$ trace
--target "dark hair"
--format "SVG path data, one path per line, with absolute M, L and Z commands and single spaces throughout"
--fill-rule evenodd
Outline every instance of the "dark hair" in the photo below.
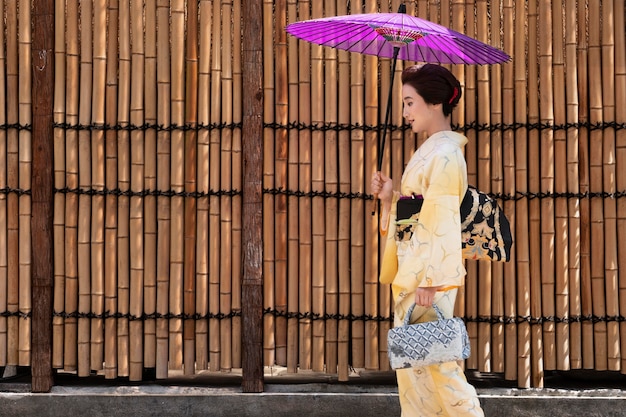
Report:
M 444 67 L 434 64 L 426 64 L 422 66 L 412 66 L 403 70 L 401 78 L 403 84 L 407 84 L 413 87 L 424 100 L 428 104 L 443 104 L 442 108 L 444 116 L 450 115 L 453 109 L 458 103 L 461 97 L 462 93 L 461 85 L 454 75 Z

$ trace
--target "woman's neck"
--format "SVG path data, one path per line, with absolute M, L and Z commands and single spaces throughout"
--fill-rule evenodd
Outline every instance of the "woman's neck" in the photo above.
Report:
M 436 133 L 443 131 L 452 131 L 451 127 L 450 118 L 449 116 L 447 117 L 443 117 L 439 119 L 439 118 L 433 121 L 433 122 L 427 131 L 429 137 L 435 134 Z

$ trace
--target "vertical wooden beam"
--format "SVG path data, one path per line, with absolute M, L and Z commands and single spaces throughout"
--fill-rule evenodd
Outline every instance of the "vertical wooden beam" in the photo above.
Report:
M 33 253 L 38 254 L 33 257 L 32 282 L 32 392 L 49 392 L 54 382 L 51 362 L 52 338 L 53 240 L 53 119 L 54 71 L 54 0 L 40 0 L 33 3 L 32 16 L 33 39 L 31 53 L 33 69 L 32 84 L 32 147 L 32 217 L 31 222 Z
M 242 129 L 243 173 L 242 237 L 243 249 L 242 312 L 243 327 L 242 350 L 243 392 L 254 393 L 263 392 L 263 358 L 262 353 L 263 325 L 262 272 L 263 256 L 262 233 L 262 168 L 263 144 L 262 140 L 263 126 L 262 120 L 263 102 L 262 82 L 263 78 L 263 55 L 262 25 L 262 0 L 242 0 L 243 30 L 243 125 Z

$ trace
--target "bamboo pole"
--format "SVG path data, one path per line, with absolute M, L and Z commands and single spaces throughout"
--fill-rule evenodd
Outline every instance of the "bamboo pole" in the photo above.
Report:
M 593 309 L 593 314 L 598 317 L 603 317 L 606 313 L 605 280 L 605 265 L 604 252 L 608 249 L 605 243 L 605 234 L 604 201 L 600 198 L 592 198 L 590 202 L 591 274 L 591 293 Z M 603 119 L 604 104 L 602 86 L 603 79 L 602 64 L 602 50 L 601 35 L 605 22 L 602 22 L 601 6 L 599 2 L 594 1 L 589 4 L 589 73 L 594 75 L 589 78 L 589 124 L 602 123 Z M 589 186 L 591 191 L 598 191 L 603 189 L 603 151 L 605 144 L 602 130 L 596 128 L 589 133 Z M 607 370 L 607 324 L 605 320 L 593 323 L 593 343 L 594 359 L 593 366 L 595 370 Z
M 619 313 L 618 242 L 616 233 L 617 225 L 617 208 L 616 199 L 610 198 L 603 201 L 604 237 L 604 285 L 606 304 L 606 309 L 604 313 L 605 317 L 617 317 Z M 602 7 L 602 26 L 601 49 L 602 79 L 602 95 L 603 121 L 615 121 L 616 103 L 615 76 L 615 28 L 614 20 L 615 12 L 623 14 L 625 9 L 620 10 L 614 9 L 614 2 L 603 2 Z M 617 193 L 616 180 L 616 137 L 614 128 L 608 127 L 603 130 L 602 149 L 602 159 L 603 163 L 602 174 L 603 181 L 602 190 L 612 194 Z M 607 349 L 607 369 L 611 371 L 620 370 L 619 324 L 615 321 L 607 321 L 607 339 L 604 343 Z M 617 94 L 622 94 L 623 90 Z
M 490 174 L 491 181 L 490 188 L 493 193 L 502 193 L 504 184 L 504 159 L 503 134 L 501 130 L 494 129 L 491 133 Z M 490 109 L 490 122 L 492 126 L 502 125 L 503 119 L 503 84 L 502 80 L 503 66 L 495 65 L 490 68 L 489 86 L 491 98 Z M 505 367 L 505 350 L 504 327 L 503 323 L 499 322 L 491 325 L 491 371 L 503 374 Z M 504 279 L 504 269 L 502 263 L 493 263 L 491 267 L 492 279 L 492 300 L 491 317 L 504 317 L 504 290 L 505 286 Z M 491 2 L 489 6 L 491 40 L 490 44 L 498 48 L 502 48 L 502 43 L 499 34 L 507 30 L 501 31 L 502 24 L 501 17 L 501 2 Z
M 289 195 L 287 200 L 288 222 L 287 232 L 288 236 L 288 261 L 287 272 L 288 276 L 287 311 L 293 312 L 298 311 L 299 295 L 299 269 L 300 265 L 299 246 L 299 198 L 294 195 Z M 294 37 L 288 37 L 288 85 L 290 101 L 300 102 L 300 91 L 299 76 L 300 72 L 299 57 L 300 45 L 304 46 L 304 42 L 300 42 Z M 288 133 L 288 189 L 293 190 L 299 189 L 299 167 L 300 135 L 298 130 L 292 128 Z M 298 346 L 299 332 L 299 319 L 290 316 L 287 320 L 287 372 L 296 373 L 299 360 Z M 298 0 L 288 0 L 287 7 L 288 23 L 298 20 L 297 10 L 298 6 Z M 299 120 L 300 112 L 300 106 L 290 105 L 288 117 L 290 121 Z
M 205 197 L 197 200 L 196 279 L 196 290 L 195 309 L 197 314 L 204 318 L 209 313 L 208 296 L 209 265 L 208 261 L 209 205 L 209 198 Z M 200 20 L 199 29 L 200 33 L 198 71 L 198 85 L 199 91 L 210 92 L 211 25 L 203 22 L 211 22 L 212 12 L 211 2 L 205 0 L 199 3 Z M 210 190 L 209 181 L 209 157 L 210 153 L 209 130 L 205 128 L 197 131 L 197 192 L 208 194 Z M 208 322 L 206 318 L 196 320 L 195 333 L 196 370 L 202 370 L 207 369 L 209 360 L 208 337 Z M 210 124 L 210 93 L 198 95 L 198 124 L 206 126 Z
M 197 125 L 198 89 L 198 2 L 187 3 L 186 51 L 185 64 L 185 88 L 184 97 L 185 125 L 193 126 Z M 195 198 L 185 198 L 184 203 L 184 249 L 183 284 L 184 288 L 183 305 L 185 316 L 190 317 L 195 314 L 196 282 L 195 268 L 197 219 L 196 215 L 197 203 Z M 197 191 L 196 177 L 197 173 L 197 133 L 193 128 L 185 131 L 184 146 L 184 188 L 186 192 L 193 193 Z M 185 375 L 193 375 L 195 371 L 195 320 L 188 319 L 184 322 L 183 335 L 183 358 Z M 223 243 L 228 246 L 228 241 Z
M 91 320 L 90 350 L 90 370 L 101 371 L 105 360 L 104 353 L 104 321 L 102 317 L 105 311 L 105 277 L 104 273 L 105 261 L 105 195 L 93 195 L 92 200 L 91 225 L 91 307 L 90 311 L 99 317 Z M 106 22 L 107 16 L 106 1 L 101 0 L 93 2 L 93 89 L 91 123 L 100 127 L 105 124 L 107 43 L 106 38 Z M 98 129 L 92 132 L 91 136 L 92 148 L 91 146 L 92 176 L 91 187 L 95 190 L 104 191 L 106 179 L 105 138 L 104 130 Z
M 167 378 L 169 368 L 180 369 L 182 365 L 181 346 L 173 336 L 171 347 L 169 328 L 171 322 L 173 326 L 179 326 L 180 321 L 166 318 L 165 315 L 170 312 L 170 266 L 171 222 L 171 201 L 169 197 L 161 195 L 157 197 L 157 270 L 156 309 L 158 316 L 156 323 L 156 379 L 162 379 Z M 170 30 L 181 20 L 180 11 L 173 15 L 174 19 L 170 27 L 170 9 L 169 0 L 158 0 L 156 5 L 157 21 L 157 94 L 159 98 L 157 108 L 157 124 L 165 126 L 171 126 L 171 76 L 172 64 L 170 60 Z M 170 146 L 171 133 L 166 129 L 157 131 L 157 175 L 156 182 L 157 190 L 166 190 L 170 188 L 171 151 Z
M 321 203 L 325 205 L 325 253 L 323 257 L 326 265 L 321 267 L 321 271 L 325 277 L 324 288 L 325 295 L 324 299 L 323 312 L 330 315 L 336 315 L 338 311 L 338 302 L 339 294 L 337 270 L 338 256 L 338 199 L 330 198 Z M 324 122 L 335 125 L 338 123 L 338 109 L 337 105 L 338 93 L 338 55 L 336 49 L 326 48 L 324 52 Z M 329 130 L 324 133 L 324 164 L 323 183 L 324 189 L 331 193 L 339 192 L 338 164 L 337 131 Z M 325 342 L 322 366 L 326 365 L 326 374 L 336 374 L 338 361 L 337 353 L 337 320 L 320 321 L 325 328 Z M 336 15 L 336 1 L 326 1 L 324 5 L 324 11 L 326 15 Z
M 311 276 L 311 310 L 306 310 L 322 316 L 324 312 L 325 290 L 325 218 L 324 199 L 318 197 L 312 199 L 311 205 L 312 209 L 311 218 L 312 249 Z M 330 81 L 324 79 L 324 47 L 314 44 L 311 48 L 311 119 L 313 125 L 324 125 L 325 121 L 324 83 Z M 325 164 L 324 155 L 325 144 L 324 139 L 324 132 L 320 130 L 313 130 L 311 140 L 311 187 L 313 191 L 324 190 L 324 168 Z M 313 371 L 323 371 L 324 365 L 324 320 L 314 320 L 312 324 L 312 336 L 311 367 Z M 313 2 L 311 18 L 318 18 L 323 16 L 323 2 Z
M 361 314 L 372 316 L 378 316 L 378 261 L 373 248 L 378 248 L 378 219 L 368 213 L 369 205 L 361 201 L 353 207 L 354 222 L 358 219 L 364 222 L 362 235 L 357 237 L 357 244 L 362 245 L 363 261 L 363 282 L 353 281 L 353 289 L 354 297 Z M 386 109 L 381 108 L 378 90 L 379 84 L 378 57 L 369 55 L 365 57 L 365 125 L 376 126 L 383 120 Z M 376 130 L 365 131 L 363 159 L 363 166 L 353 165 L 352 169 L 357 171 L 354 185 L 359 191 L 364 193 L 372 175 L 377 169 L 377 161 L 378 135 Z M 358 324 L 357 328 L 363 328 L 363 341 L 357 343 L 357 352 L 360 356 L 363 348 L 363 366 L 367 369 L 378 369 L 378 322 L 374 320 L 369 320 Z M 365 2 L 365 13 L 373 13 L 377 11 L 377 1 L 369 0 Z M 389 69 L 386 73 L 387 80 L 381 79 L 384 91 L 389 91 Z M 383 65 L 390 66 L 389 60 L 383 60 Z M 360 367 L 355 359 L 355 367 Z
M 232 56 L 233 45 L 232 38 L 234 33 L 230 30 L 224 30 L 222 39 L 222 74 L 221 78 L 222 86 L 222 124 L 231 125 L 233 121 L 233 79 Z M 220 291 L 219 312 L 227 315 L 231 311 L 232 288 L 232 276 L 233 262 L 231 250 L 226 250 L 220 266 Z M 221 145 L 221 159 L 220 163 L 221 171 L 221 189 L 229 191 L 232 187 L 232 151 L 233 145 L 232 128 L 222 130 Z M 225 371 L 232 369 L 231 341 L 232 337 L 231 319 L 221 319 L 220 324 L 220 337 L 221 343 L 220 370 Z M 220 201 L 220 212 L 221 225 L 220 236 L 224 248 L 232 248 L 232 200 L 225 196 Z M 222 2 L 222 20 L 227 23 L 231 21 L 232 13 L 232 2 Z M 224 28 L 230 28 L 229 24 L 224 24 Z
M 299 234 L 299 270 L 298 303 L 296 311 L 300 313 L 311 313 L 311 289 L 312 247 L 311 224 L 311 199 L 306 197 L 299 200 L 299 219 L 298 224 Z M 311 166 L 311 146 L 312 142 L 311 131 L 304 130 L 299 133 L 299 190 L 308 194 L 311 190 L 312 171 Z M 312 98 L 311 86 L 312 76 L 310 69 L 312 58 L 313 47 L 305 42 L 300 42 L 299 47 L 299 62 L 300 66 L 299 79 L 299 103 L 310 103 Z M 300 318 L 299 323 L 298 342 L 299 368 L 305 370 L 311 369 L 312 337 L 312 324 L 310 318 Z M 306 126 L 312 123 L 311 107 L 301 105 L 298 120 Z M 306 20 L 310 18 L 308 11 L 309 6 L 307 1 L 298 1 L 299 9 L 298 20 Z
M 478 262 L 466 262 L 466 272 L 467 270 L 465 289 L 465 316 L 476 318 L 480 315 L 478 308 L 479 283 L 484 277 L 478 275 Z M 476 130 L 466 130 L 465 135 L 468 139 L 468 144 L 465 148 L 465 156 L 467 167 L 468 183 L 478 187 L 477 156 L 477 145 L 478 139 Z M 479 339 L 479 322 L 468 322 L 467 327 L 471 348 L 474 353 L 466 362 L 467 367 L 471 369 L 479 369 L 483 364 L 478 353 L 482 343 Z M 465 103 L 477 103 L 477 76 L 476 69 L 472 66 L 467 66 L 465 70 L 465 86 L 463 97 Z M 467 32 L 471 36 L 474 30 L 475 18 L 474 5 L 465 4 L 465 13 Z M 465 110 L 465 119 L 467 123 L 477 122 L 477 105 L 466 105 Z M 489 300 L 491 296 L 484 295 L 485 300 Z
M 529 241 L 530 257 L 530 315 L 537 318 L 541 317 L 541 243 L 534 239 Z M 539 59 L 536 47 L 528 48 L 528 122 L 534 124 L 540 123 L 539 94 Z M 539 163 L 540 149 L 540 131 L 531 129 L 528 138 L 528 190 L 532 193 L 538 193 L 541 189 L 541 175 Z M 532 387 L 543 386 L 543 366 L 540 358 L 543 358 L 542 327 L 536 324 L 531 330 L 531 369 Z M 528 3 L 528 24 L 529 30 L 528 45 L 539 45 L 538 32 L 532 28 L 540 27 L 536 24 L 544 24 L 543 18 L 538 13 L 537 1 L 533 0 Z M 541 237 L 541 200 L 532 198 L 529 202 L 529 236 Z
M 184 275 L 184 198 L 179 195 L 175 195 L 170 200 L 169 273 L 169 311 L 173 316 L 169 323 L 169 337 L 170 369 L 181 369 L 185 365 L 183 332 L 184 322 L 183 318 Z M 184 102 L 185 90 L 185 74 L 184 70 L 185 58 L 185 35 L 185 2 L 181 0 L 170 2 L 170 53 L 169 70 L 171 74 L 168 78 L 170 90 L 170 117 L 172 126 L 183 126 L 185 122 Z M 170 189 L 176 193 L 182 193 L 184 189 L 185 150 L 184 145 L 184 132 L 179 129 L 172 129 L 170 136 Z
M 418 12 L 415 14 L 419 17 L 423 19 L 428 19 L 429 17 L 429 0 L 418 0 L 417 2 Z
M 490 160 L 492 153 L 492 136 L 488 130 L 482 130 L 478 132 L 476 146 L 476 159 L 477 187 L 486 192 L 491 192 L 492 169 Z M 478 298 L 469 300 L 477 304 L 478 316 L 487 318 L 492 316 L 494 280 L 492 267 L 490 263 L 478 263 Z M 491 110 L 489 80 L 490 82 L 488 67 L 480 67 L 476 69 L 478 108 L 477 119 L 479 124 L 491 124 Z M 477 348 L 478 370 L 490 373 L 492 369 L 492 344 L 491 339 L 492 335 L 490 323 L 480 321 L 478 325 L 478 343 Z M 483 42 L 488 43 L 488 12 L 486 0 L 476 1 L 476 38 Z
M 579 103 L 578 92 L 577 39 L 576 2 L 572 0 L 567 0 L 565 7 L 565 68 L 566 78 L 565 82 L 567 110 L 566 119 L 569 124 L 574 124 L 578 122 Z M 569 301 L 569 317 L 581 317 L 581 298 L 580 244 L 581 231 L 580 216 L 580 199 L 568 199 L 568 214 L 569 258 L 568 262 L 569 268 Z M 579 192 L 578 128 L 569 128 L 566 133 L 567 147 L 567 191 L 575 194 Z M 580 369 L 582 365 L 582 351 L 581 328 L 580 322 L 574 321 L 569 324 L 569 365 L 571 369 Z
M 516 201 L 515 206 L 516 220 L 513 231 L 515 238 L 515 253 L 517 273 L 517 315 L 523 317 L 530 317 L 530 246 L 528 236 L 529 224 L 528 219 L 529 203 L 527 197 Z M 520 35 L 526 33 L 527 22 L 525 4 L 518 1 L 515 5 L 515 31 L 517 35 L 515 39 L 514 54 L 515 58 L 514 65 L 515 91 L 526 91 L 528 84 L 527 73 L 526 71 L 530 56 L 526 51 L 526 37 Z M 531 388 L 531 327 L 529 322 L 523 321 L 518 324 L 517 351 L 517 386 Z M 528 193 L 528 133 L 526 128 L 522 127 L 515 130 L 515 178 L 516 190 L 523 193 Z M 517 122 L 528 122 L 528 106 L 526 94 L 515 94 L 515 118 Z
M 113 379 L 118 376 L 117 319 L 114 314 L 118 311 L 118 299 L 117 288 L 118 280 L 117 261 L 118 257 L 117 232 L 118 220 L 117 205 L 118 199 L 115 195 L 107 194 L 105 198 L 105 247 L 104 272 L 105 291 L 104 309 L 112 315 L 105 319 L 104 328 L 104 349 L 105 353 L 104 364 L 105 379 Z M 117 103 L 118 81 L 117 73 L 118 23 L 119 11 L 117 2 L 109 2 L 107 7 L 108 19 L 108 33 L 116 36 L 107 36 L 106 77 L 106 102 L 105 123 L 112 126 L 117 125 Z M 107 190 L 115 189 L 118 185 L 117 135 L 115 130 L 107 130 L 105 134 L 106 175 L 105 186 Z
M 584 125 L 590 121 L 589 114 L 589 98 L 588 75 L 591 71 L 587 68 L 590 59 L 587 17 L 587 5 L 578 8 L 578 48 L 577 52 L 579 76 L 578 85 L 578 92 L 580 99 L 578 118 L 581 127 L 579 131 L 579 160 L 583 162 L 579 167 L 580 172 L 579 177 L 580 191 L 583 195 L 590 192 L 590 167 L 589 130 Z M 581 272 L 581 308 L 583 316 L 588 317 L 593 314 L 591 280 L 591 235 L 590 198 L 583 198 L 580 202 L 581 239 L 580 248 Z M 583 364 L 583 369 L 592 369 L 594 365 L 594 348 L 593 323 L 585 320 L 582 324 L 582 338 L 583 344 L 582 348 Z
M 554 250 L 555 240 L 554 199 L 544 197 L 540 202 L 540 212 L 539 225 L 541 232 L 541 265 L 540 269 L 541 285 L 541 315 L 553 317 L 555 312 L 554 298 L 555 290 L 555 279 Z M 553 42 L 548 35 L 553 32 L 551 2 L 547 0 L 542 0 L 539 4 L 539 27 L 546 30 L 546 36 L 539 36 L 539 81 L 541 89 L 539 108 L 539 115 L 541 123 L 548 125 L 554 125 L 553 80 Z M 540 157 L 540 192 L 554 193 L 554 132 L 550 129 L 542 129 L 540 133 L 540 143 L 539 147 Z M 543 362 L 545 369 L 552 370 L 556 369 L 555 340 L 555 323 L 549 321 L 543 324 L 542 344 L 543 354 Z
M 7 283 L 6 292 L 8 313 L 17 313 L 19 306 L 17 296 L 17 290 L 19 283 L 16 279 L 18 275 L 18 255 L 17 251 L 19 247 L 18 224 L 18 198 L 16 193 L 8 193 L 6 196 L 7 214 Z M 16 4 L 9 4 L 6 11 L 7 16 L 6 43 L 6 58 L 7 66 L 6 70 L 7 112 L 7 124 L 18 123 L 18 86 L 17 33 L 17 15 Z M 6 361 L 8 365 L 17 365 L 18 361 L 18 327 L 18 318 L 10 315 L 7 319 L 7 326 Z M 18 172 L 18 133 L 15 128 L 7 131 L 6 146 L 6 162 L 7 172 Z M 17 176 L 7 176 L 7 185 L 9 189 L 18 189 Z
M 555 218 L 555 305 L 555 316 L 561 318 L 569 318 L 570 304 L 569 306 L 570 297 L 569 290 L 570 286 L 569 245 L 568 233 L 569 229 L 569 220 L 568 201 L 563 199 L 556 199 L 554 208 Z M 553 18 L 554 42 L 553 46 L 554 98 L 554 125 L 564 125 L 567 120 L 567 108 L 565 70 L 563 14 L 562 12 L 564 4 L 560 2 L 554 7 Z M 554 132 L 554 190 L 558 193 L 567 193 L 568 187 L 567 172 L 568 168 L 567 151 L 567 131 L 562 129 Z M 565 370 L 570 369 L 570 340 L 568 323 L 556 323 L 556 365 L 557 369 Z
M 441 0 L 438 2 L 433 2 L 429 1 L 429 19 L 432 21 L 445 26 L 450 27 L 449 18 L 450 9 L 449 4 L 449 0 Z M 449 65 L 447 69 L 450 69 Z
M 616 13 L 614 26 L 615 30 L 615 91 L 626 91 L 626 44 L 625 18 L 623 14 Z M 616 153 L 617 169 L 619 170 L 626 162 L 626 150 L 624 144 L 626 144 L 626 129 L 621 129 L 616 132 L 616 142 L 617 146 Z M 617 205 L 617 224 L 618 242 L 623 241 L 626 235 L 626 203 L 623 199 L 619 199 Z M 623 95 L 616 95 L 616 110 L 615 119 L 617 123 L 626 123 L 626 97 Z M 619 274 L 620 311 L 626 311 L 626 297 L 623 296 L 626 289 L 626 274 Z M 618 269 L 624 271 L 626 258 L 626 247 L 623 245 L 618 245 Z M 626 322 L 620 323 L 620 341 L 619 345 L 622 352 L 626 349 Z M 617 190 L 626 190 L 626 183 L 623 175 L 617 175 Z M 626 373 L 626 355 L 622 354 L 621 359 L 620 370 L 622 374 Z M 615 1 L 615 11 L 625 10 L 625 5 L 623 0 Z
M 66 198 L 65 211 L 65 275 L 65 312 L 76 314 L 78 310 L 77 236 L 77 225 L 78 199 L 76 194 L 68 194 Z M 78 6 L 76 2 L 67 3 L 66 38 L 67 57 L 66 62 L 67 77 L 66 82 L 66 123 L 75 126 L 78 122 L 78 69 L 79 65 L 78 32 Z M 72 129 L 66 132 L 66 167 L 66 186 L 71 190 L 77 189 L 79 185 L 78 178 L 78 138 L 77 131 Z M 77 367 L 77 317 L 70 316 L 65 321 L 64 362 L 64 371 L 75 371 Z
M 81 194 L 78 198 L 78 250 L 77 254 L 78 270 L 78 313 L 91 312 L 91 265 L 90 261 L 91 249 L 91 232 L 90 227 L 92 211 L 91 198 L 88 194 Z M 93 78 L 92 23 L 92 3 L 88 4 L 81 4 L 79 18 L 79 29 L 81 38 L 80 49 L 80 66 L 79 103 L 78 124 L 87 126 L 91 122 Z M 89 130 L 78 130 L 78 183 L 80 190 L 89 190 L 92 184 L 91 137 Z M 78 317 L 78 376 L 88 376 L 90 372 L 90 319 L 86 317 Z
M 53 313 L 58 313 L 65 311 L 65 238 L 64 234 L 65 200 L 65 195 L 57 192 L 54 197 L 55 202 L 53 223 L 54 233 L 54 290 Z M 54 123 L 65 123 L 65 79 L 66 75 L 65 12 L 65 1 L 57 0 L 55 6 L 55 78 L 54 101 Z M 65 176 L 65 129 L 56 128 L 54 132 L 54 187 L 62 190 L 66 185 Z M 64 324 L 64 318 L 57 314 L 53 314 L 52 323 L 53 330 L 52 335 L 52 367 L 56 369 L 63 368 Z M 3 328 L 6 336 L 6 319 L 0 319 L 0 332 Z M 0 79 L 5 81 L 4 70 L 5 66 L 0 64 Z M 3 357 L 6 362 L 6 340 L 0 342 L 0 347 L 5 349 Z M 0 213 L 0 217 L 5 224 L 8 212 Z M 3 119 L 6 112 L 6 108 L 0 110 Z M 6 262 L 0 262 L 0 268 L 8 266 Z M 1 107 L 8 107 L 3 100 Z M 7 230 L 4 225 L 0 230 Z M 4 89 L 4 81 L 0 84 Z M 3 206 L 6 211 L 6 201 Z M 0 284 L 5 289 L 6 285 Z M 4 31 L 0 36 L 4 37 Z M 0 155 L 5 155 L 4 151 Z
M 363 227 L 364 203 L 358 199 L 353 199 L 351 203 L 351 210 L 350 239 L 351 245 L 350 254 L 351 274 L 350 278 L 351 300 L 351 315 L 360 316 L 365 313 L 364 304 L 364 244 Z M 350 105 L 351 115 L 350 119 L 351 125 L 359 125 L 363 126 L 366 122 L 364 109 L 365 105 L 363 99 L 365 95 L 365 73 L 364 68 L 365 58 L 359 54 L 350 54 L 351 85 L 350 92 L 351 101 Z M 363 181 L 362 166 L 364 162 L 365 150 L 365 135 L 362 129 L 352 130 L 351 137 L 350 162 L 350 183 L 352 192 L 362 191 Z M 363 321 L 351 321 L 352 364 L 353 368 L 363 368 L 365 364 L 365 330 Z M 357 10 L 362 10 L 363 1 L 359 1 L 350 6 Z
M 275 6 L 276 26 L 275 30 L 276 38 L 276 65 L 275 72 L 276 112 L 275 121 L 281 125 L 287 125 L 289 121 L 289 98 L 288 85 L 289 81 L 288 66 L 288 50 L 287 35 L 285 29 L 287 17 L 287 4 L 285 0 L 277 1 Z M 287 195 L 278 193 L 275 197 L 275 235 L 274 239 L 275 253 L 275 265 L 274 269 L 275 279 L 275 307 L 277 311 L 287 311 L 288 306 L 287 295 L 288 229 Z M 288 180 L 288 129 L 283 129 L 275 131 L 275 188 L 289 189 Z M 287 318 L 279 316 L 275 318 L 275 361 L 278 366 L 287 366 Z
M 220 232 L 220 197 L 212 194 L 209 201 L 210 218 L 209 225 L 210 236 L 209 257 L 209 312 L 219 312 L 220 273 L 219 268 L 221 251 Z M 221 76 L 222 64 L 220 48 L 213 48 L 211 60 L 211 123 L 219 124 L 221 120 Z M 210 172 L 209 177 L 211 190 L 218 190 L 220 186 L 220 161 L 221 157 L 220 142 L 220 132 L 217 128 L 210 132 L 210 162 L 209 166 Z M 218 372 L 220 364 L 220 320 L 212 317 L 209 321 L 209 350 L 210 354 L 209 369 Z M 221 44 L 222 40 L 221 33 L 221 6 L 219 2 L 213 2 L 212 40 L 216 44 Z
M 118 199 L 118 233 L 117 237 L 118 251 L 117 275 L 118 311 L 120 317 L 117 324 L 118 376 L 130 376 L 131 368 L 131 348 L 129 315 L 131 311 L 130 287 L 131 283 L 131 260 L 125 255 L 130 253 L 131 248 L 130 235 L 130 198 L 126 195 L 121 195 Z M 119 2 L 118 49 L 118 66 L 117 126 L 129 127 L 131 78 L 130 6 L 129 2 Z M 131 148 L 128 130 L 122 129 L 117 133 L 118 173 L 118 187 L 123 193 L 131 190 Z
M 517 355 L 518 325 L 513 321 L 517 316 L 516 304 L 517 300 L 516 263 L 517 259 L 513 250 L 513 259 L 504 266 L 504 297 L 503 314 L 506 320 L 510 320 L 504 326 L 504 374 L 505 380 L 513 381 L 517 380 Z M 502 190 L 505 195 L 514 196 L 516 192 L 515 137 L 515 131 L 508 129 L 503 132 L 503 173 L 504 181 Z M 502 120 L 505 126 L 513 125 L 515 121 L 515 65 L 510 63 L 503 66 L 503 82 L 502 91 L 503 113 Z M 504 0 L 503 5 L 503 19 L 502 26 L 510 30 L 503 30 L 503 47 L 505 51 L 512 52 L 515 48 L 515 31 L 510 29 L 515 28 L 515 6 L 513 0 Z M 516 224 L 517 218 L 515 207 L 516 203 L 512 198 L 504 202 L 504 211 L 512 224 Z M 523 56 L 518 58 L 523 60 Z
M 552 267 L 555 273 L 554 296 L 554 313 L 555 317 L 567 319 L 569 315 L 569 268 L 568 221 L 569 221 L 568 200 L 558 197 L 554 202 L 554 258 Z M 565 84 L 565 60 L 564 53 L 563 2 L 555 2 L 551 5 L 552 9 L 553 44 L 552 53 L 553 92 L 553 122 L 555 126 L 563 126 L 566 122 L 566 114 L 567 106 Z M 567 175 L 568 164 L 567 157 L 567 133 L 563 128 L 553 132 L 554 172 L 553 190 L 558 194 L 566 193 L 568 188 Z M 555 329 L 554 363 L 556 369 L 565 370 L 570 369 L 569 350 L 569 325 L 564 322 L 558 322 L 554 325 Z
M 276 208 L 276 198 L 271 194 L 264 194 L 263 199 L 263 260 L 263 307 L 270 310 L 275 308 L 275 294 L 276 238 L 276 218 L 271 214 Z M 269 19 L 263 21 L 263 50 L 267 52 L 263 55 L 264 119 L 265 124 L 273 122 L 275 117 L 275 86 L 276 80 L 274 79 L 275 65 L 273 58 L 273 53 L 266 53 L 274 50 L 274 22 Z M 275 153 L 281 151 L 276 148 L 274 133 L 273 129 L 263 129 L 264 152 L 263 159 L 263 189 L 274 189 L 277 181 L 276 174 Z M 276 318 L 271 314 L 266 314 L 263 318 L 264 328 L 263 339 L 263 365 L 272 365 L 276 362 L 275 354 L 276 342 L 275 338 L 276 332 Z M 265 0 L 263 4 L 263 14 L 273 14 L 274 2 Z
M 157 260 L 158 256 L 157 245 L 157 211 L 156 196 L 147 194 L 143 199 L 144 209 L 144 285 L 143 309 L 146 315 L 154 317 L 156 312 L 157 292 Z M 158 121 L 157 106 L 158 97 L 157 70 L 157 51 L 156 2 L 146 2 L 145 7 L 145 51 L 144 90 L 145 94 L 144 113 L 145 125 L 156 126 Z M 157 130 L 152 128 L 144 131 L 144 142 L 145 146 L 144 155 L 145 164 L 144 169 L 144 189 L 149 190 L 157 190 Z M 157 343 L 156 328 L 156 322 L 154 318 L 143 320 L 144 332 L 144 368 L 155 370 L 157 366 L 156 347 Z
M 23 1 L 18 6 L 19 13 L 18 24 L 19 39 L 18 54 L 20 58 L 19 65 L 19 124 L 23 126 L 32 124 L 31 110 L 32 106 L 32 65 L 31 50 L 32 36 L 30 3 Z M 19 196 L 19 311 L 26 314 L 30 315 L 32 311 L 32 284 L 31 280 L 32 260 L 31 250 L 32 246 L 31 223 L 31 196 L 26 194 Z M 20 130 L 18 134 L 19 140 L 19 189 L 31 189 L 32 163 L 32 135 L 30 131 Z M 19 365 L 28 366 L 31 362 L 31 317 L 19 319 L 19 339 L 18 343 Z
M 243 257 L 242 238 L 242 201 L 240 196 L 234 196 L 232 204 L 232 257 L 233 261 L 232 268 L 232 291 L 231 308 L 233 313 L 240 313 L 242 309 L 242 261 Z M 243 119 L 242 106 L 236 105 L 243 102 L 242 92 L 243 88 L 242 43 L 242 36 L 233 36 L 232 64 L 233 68 L 233 123 L 241 124 Z M 241 129 L 235 129 L 233 133 L 232 156 L 232 181 L 231 185 L 233 190 L 243 190 L 242 174 L 243 170 L 242 133 Z M 242 368 L 242 321 L 240 315 L 235 315 L 232 319 L 232 367 L 237 368 Z M 242 33 L 242 5 L 240 0 L 235 0 L 233 8 L 233 34 Z
M 129 325 L 130 365 L 129 380 L 139 382 L 142 378 L 144 363 L 143 355 L 144 349 L 144 335 L 142 318 L 144 311 L 144 207 L 143 197 L 133 194 L 130 198 L 129 218 L 130 270 L 130 285 L 129 289 L 130 305 L 129 311 L 132 318 Z M 143 15 L 143 5 L 141 0 L 131 0 L 130 5 L 131 27 L 131 60 L 130 64 L 131 72 L 130 81 L 132 86 L 129 99 L 130 103 L 129 116 L 131 125 L 140 126 L 144 124 L 144 90 L 145 68 L 144 28 L 143 19 L 136 18 Z M 145 167 L 145 140 L 143 131 L 139 129 L 133 129 L 130 133 L 130 189 L 137 194 L 144 189 Z
M 338 305 L 337 313 L 344 317 L 348 316 L 350 312 L 350 209 L 351 201 L 343 197 L 339 200 L 338 217 L 339 221 L 337 238 L 338 242 L 337 270 L 338 278 Z M 338 51 L 338 66 L 337 71 L 339 78 L 337 87 L 338 103 L 338 124 L 343 125 L 350 125 L 350 54 L 345 51 Z M 338 321 L 337 336 L 337 368 L 338 380 L 343 382 L 349 380 L 350 330 L 350 322 L 346 319 Z M 350 130 L 339 130 L 337 140 L 339 188 L 340 193 L 347 193 L 351 192 L 349 155 L 350 149 Z M 347 7 L 345 2 L 338 2 L 337 9 L 337 15 L 347 15 Z

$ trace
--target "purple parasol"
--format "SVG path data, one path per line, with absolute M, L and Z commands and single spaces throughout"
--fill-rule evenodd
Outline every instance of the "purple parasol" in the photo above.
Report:
M 509 61 L 510 57 L 500 50 L 468 36 L 429 21 L 401 13 L 377 13 L 348 15 L 322 18 L 292 23 L 285 28 L 287 32 L 301 39 L 317 44 L 344 50 L 382 57 L 394 58 L 394 49 L 398 48 L 397 59 L 413 61 L 446 64 L 494 64 Z
M 286 31 L 296 37 L 317 44 L 354 52 L 382 57 L 392 58 L 392 75 L 382 138 L 379 145 L 378 171 L 382 165 L 382 156 L 385 143 L 385 137 L 391 114 L 391 92 L 397 59 L 428 63 L 451 64 L 495 64 L 510 61 L 510 56 L 498 49 L 468 36 L 429 21 L 406 14 L 406 7 L 402 3 L 398 13 L 377 13 L 346 15 L 315 19 L 293 23 L 286 26 Z

